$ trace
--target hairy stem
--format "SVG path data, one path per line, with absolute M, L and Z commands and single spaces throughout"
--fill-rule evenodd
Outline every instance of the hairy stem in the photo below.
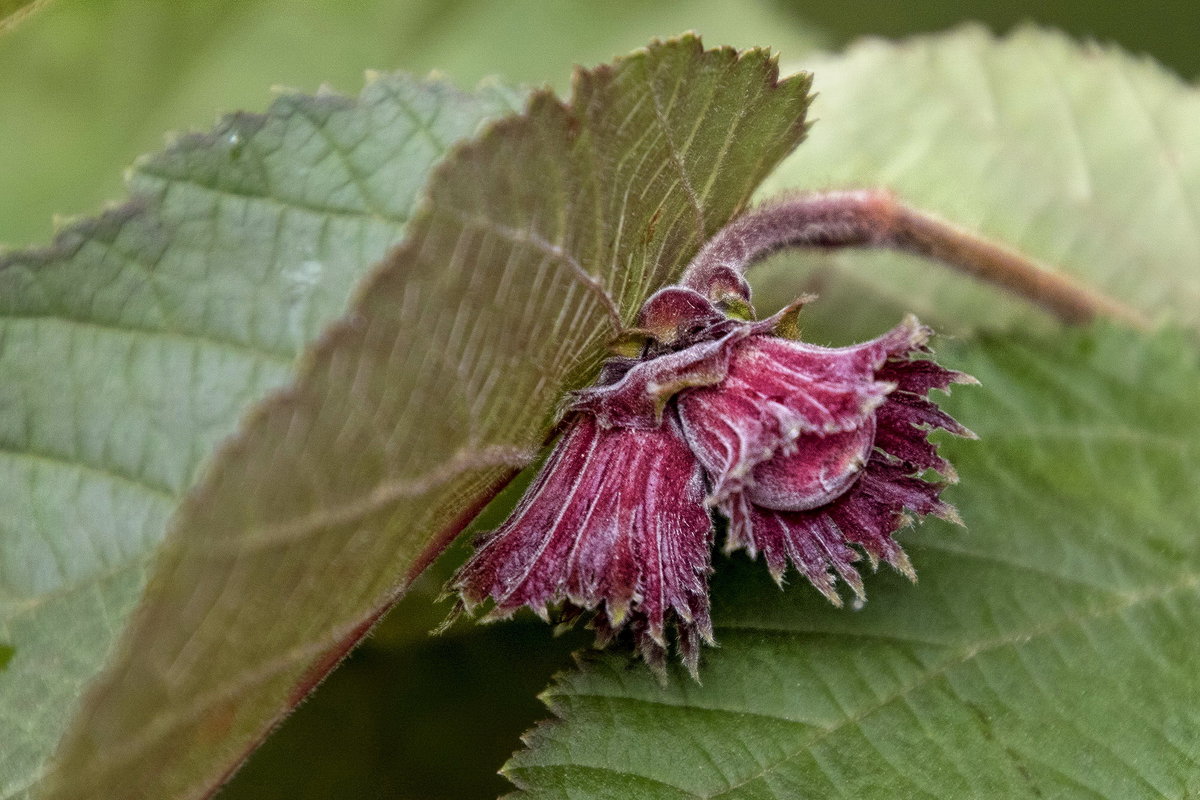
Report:
M 1004 288 L 1050 312 L 1066 323 L 1081 324 L 1103 316 L 1142 330 L 1149 327 L 1149 322 L 1139 311 L 1079 283 L 1067 275 L 1044 268 L 1019 253 L 964 230 L 934 216 L 905 205 L 884 189 L 806 194 L 766 204 L 731 222 L 703 247 L 684 274 L 681 284 L 704 293 L 730 269 L 741 275 L 752 264 L 781 249 L 796 247 L 840 248 L 845 247 L 885 248 L 917 254 L 940 262 L 980 280 Z

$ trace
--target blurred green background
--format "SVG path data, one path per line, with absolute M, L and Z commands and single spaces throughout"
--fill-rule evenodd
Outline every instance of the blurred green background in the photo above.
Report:
M 902 3 L 842 0 L 729 2 L 725 0 L 630 2 L 607 0 L 373 0 L 53 0 L 0 38 L 0 246 L 16 247 L 48 240 L 54 217 L 93 213 L 104 201 L 120 197 L 122 172 L 138 154 L 160 147 L 166 132 L 209 127 L 219 114 L 236 109 L 262 109 L 270 101 L 272 85 L 316 90 L 323 82 L 349 94 L 359 90 L 364 69 L 442 70 L 465 87 L 488 75 L 567 89 L 572 63 L 594 64 L 645 43 L 650 38 L 696 29 L 712 43 L 772 46 L 793 61 L 813 46 L 837 47 L 865 33 L 895 36 L 942 29 L 975 18 L 1000 31 L 1030 20 L 1151 54 L 1187 78 L 1200 75 L 1200 5 L 1193 0 L 1136 4 L 1115 0 L 971 0 Z
M 211 0 L 54 0 L 7 32 L 0 32 L 0 249 L 48 242 L 56 217 L 89 214 L 122 195 L 122 172 L 138 154 L 161 147 L 165 132 L 208 128 L 219 114 L 237 109 L 261 110 L 270 102 L 272 85 L 315 91 L 324 83 L 346 93 L 358 92 L 365 69 L 445 72 L 464 87 L 492 74 L 511 82 L 569 86 L 570 65 L 599 63 L 659 36 L 697 29 L 709 44 L 770 45 L 781 52 L 786 66 L 814 48 L 836 48 L 861 35 L 904 36 L 978 19 L 999 32 L 1030 21 L 1060 28 L 1078 37 L 1107 40 L 1158 59 L 1190 80 L 1200 74 L 1200 5 L 1194 1 L 1132 4 L 1110 0 L 944 0 L 912 4 L 843 0 L 728 2 L 717 0 L 641 3 L 604 0 Z M 221 794 L 221 798 L 458 798 L 495 796 L 509 785 L 495 773 L 529 726 L 546 715 L 535 695 L 589 638 L 579 630 L 555 639 L 546 625 L 528 618 L 485 628 L 461 622 L 442 638 L 427 635 L 449 608 L 433 603 L 441 583 L 466 550 L 462 543 L 444 557 L 378 630 L 278 732 Z

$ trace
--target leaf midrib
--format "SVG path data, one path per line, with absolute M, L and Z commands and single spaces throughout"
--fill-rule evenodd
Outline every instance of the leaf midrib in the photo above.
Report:
M 15 600 L 0 619 L 0 625 L 7 629 L 10 624 L 46 604 L 92 589 L 97 585 L 117 577 L 124 573 L 143 568 L 149 563 L 150 557 L 145 555 L 125 558 L 119 563 L 102 570 L 91 572 L 74 580 L 64 582 L 51 591 L 40 593 L 34 596 Z
M 170 340 L 180 340 L 184 343 L 209 347 L 215 350 L 224 350 L 233 355 L 284 368 L 291 368 L 295 359 L 294 354 L 280 351 L 275 351 L 234 339 L 217 336 L 207 332 L 166 327 L 154 328 L 136 325 L 111 323 L 100 320 L 74 317 L 61 313 L 42 313 L 34 314 L 24 313 L 20 314 L 0 314 L 0 323 L 8 322 L 34 324 L 60 324 L 69 328 L 93 329 L 106 333 L 127 335 L 145 340 L 161 339 Z
M 239 200 L 259 202 L 282 211 L 292 211 L 322 217 L 334 217 L 363 222 L 380 222 L 399 229 L 410 221 L 410 217 L 389 213 L 376 213 L 368 211 L 330 206 L 321 206 L 304 202 L 294 197 L 280 196 L 237 190 L 228 187 L 216 186 L 200 180 L 194 176 L 155 171 L 147 166 L 137 168 L 136 175 L 163 184 L 158 190 L 163 191 L 179 186 L 186 186 L 208 192 L 218 196 Z

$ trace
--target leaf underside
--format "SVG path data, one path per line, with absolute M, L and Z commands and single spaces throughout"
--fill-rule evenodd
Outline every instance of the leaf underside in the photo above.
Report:
M 921 577 L 916 587 L 891 572 L 868 580 L 868 602 L 860 611 L 834 609 L 799 579 L 780 593 L 761 566 L 739 557 L 718 562 L 714 591 L 717 649 L 708 650 L 700 687 L 678 669 L 665 690 L 621 655 L 586 656 L 578 670 L 561 676 L 543 696 L 560 719 L 539 725 L 505 771 L 532 798 L 1186 797 L 1200 790 L 1200 643 L 1200 498 L 1193 489 L 1200 458 L 1200 423 L 1193 412 L 1200 387 L 1200 364 L 1182 334 L 1140 343 L 1122 331 L 1106 330 L 1058 338 L 988 338 L 942 350 L 939 359 L 978 377 L 984 386 L 957 389 L 945 408 L 980 434 L 978 443 L 947 439 L 943 445 L 963 480 L 948 493 L 969 525 L 966 531 L 935 521 L 901 537 Z
M 256 408 L 179 507 L 135 615 L 64 739 L 45 796 L 180 797 L 203 795 L 324 674 L 440 548 L 543 442 L 562 392 L 591 378 L 608 340 L 651 292 L 675 277 L 698 246 L 744 204 L 761 179 L 801 138 L 809 85 L 803 76 L 779 83 L 774 62 L 766 51 L 704 50 L 694 37 L 654 45 L 610 66 L 577 74 L 572 105 L 566 107 L 546 92 L 532 95 L 526 114 L 500 121 L 438 168 L 406 240 L 358 290 L 350 311 L 304 355 L 296 382 Z M 359 196 L 371 174 L 314 188 L 314 200 Z M 369 130 L 352 135 L 353 150 L 376 148 Z
M 185 136 L 162 152 L 138 162 L 130 176 L 131 201 L 96 218 L 70 225 L 48 249 L 0 255 L 0 462 L 0 638 L 15 653 L 0 681 L 0 720 L 6 733 L 0 753 L 0 798 L 25 797 L 41 773 L 85 683 L 99 670 L 141 591 L 147 559 L 164 535 L 169 517 L 215 445 L 234 431 L 243 409 L 290 379 L 293 361 L 322 328 L 342 314 L 354 283 L 399 239 L 429 171 L 454 141 L 473 133 L 483 120 L 512 110 L 515 96 L 495 88 L 467 95 L 448 85 L 396 76 L 375 81 L 359 97 L 283 95 L 265 115 L 241 114 L 227 118 L 210 134 Z

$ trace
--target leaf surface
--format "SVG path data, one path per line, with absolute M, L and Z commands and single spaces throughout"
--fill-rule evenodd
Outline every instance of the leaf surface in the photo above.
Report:
M 0 719 L 7 735 L 0 751 L 0 798 L 24 796 L 40 775 L 83 686 L 100 668 L 142 588 L 146 559 L 164 536 L 169 517 L 215 445 L 233 431 L 244 408 L 290 379 L 294 359 L 323 327 L 342 314 L 352 287 L 400 236 L 427 175 L 451 142 L 474 133 L 484 119 L 512 109 L 513 95 L 496 89 L 469 96 L 444 84 L 398 77 L 376 80 L 359 98 L 282 96 L 265 115 L 239 114 L 224 120 L 212 134 L 186 136 L 161 153 L 139 161 L 130 178 L 131 201 L 97 218 L 70 226 L 46 249 L 0 255 L 0 466 L 0 641 L 14 650 L 0 681 Z
M 1200 92 L 1149 59 L 1136 58 L 1109 46 L 1076 44 L 1061 34 L 1027 27 L 1001 40 L 973 25 L 945 34 L 894 42 L 865 39 L 843 53 L 804 61 L 815 80 L 814 124 L 809 140 L 772 175 L 761 193 L 765 197 L 782 190 L 886 186 L 912 204 L 1012 248 L 1144 312 L 1150 319 L 1168 319 L 1200 330 L 1200 127 Z M 794 297 L 801 265 L 824 267 L 813 283 L 826 301 L 813 306 L 810 321 L 833 335 L 876 335 L 879 321 L 909 310 L 940 329 L 964 332 L 978 326 L 1040 323 L 1046 317 L 1031 306 L 913 257 L 845 252 L 827 258 L 791 253 L 764 267 L 755 279 L 764 309 Z
M 612 337 L 649 293 L 676 277 L 698 246 L 744 204 L 760 180 L 801 139 L 809 91 L 805 76 L 778 83 L 775 63 L 766 51 L 703 50 L 695 37 L 683 37 L 576 76 L 573 102 L 566 106 L 547 92 L 533 94 L 526 114 L 503 120 L 440 167 L 405 242 L 360 286 L 349 313 L 305 354 L 296 383 L 254 409 L 236 439 L 225 445 L 177 512 L 139 608 L 63 742 L 46 797 L 187 797 L 202 795 L 326 673 L 421 569 L 519 467 L 529 462 L 548 432 L 562 391 L 590 379 Z M 379 168 L 329 180 L 307 175 L 288 201 L 334 215 L 390 178 Z M 295 144 L 344 158 L 346 149 L 378 151 L 367 131 L 332 132 L 318 125 Z M 279 295 L 264 290 L 259 301 L 271 310 Z M 218 309 L 237 316 L 238 303 Z
M 1200 499 L 1193 487 L 1200 461 L 1200 425 L 1193 410 L 1200 387 L 1200 363 L 1182 333 L 1144 342 L 1113 329 L 1055 337 L 988 338 L 951 347 L 939 360 L 978 376 L 984 386 L 957 389 L 946 409 L 980 433 L 979 442 L 944 442 L 963 482 L 947 493 L 968 524 L 966 531 L 935 521 L 901 537 L 921 577 L 916 587 L 890 572 L 868 580 L 868 602 L 860 611 L 834 609 L 800 580 L 781 593 L 766 577 L 765 566 L 739 557 L 719 562 L 713 596 L 718 649 L 707 650 L 700 687 L 678 668 L 666 689 L 618 655 L 588 655 L 577 670 L 561 676 L 544 697 L 560 719 L 539 725 L 505 771 L 532 798 L 596 798 L 1187 797 L 1200 790 L 1200 642 Z

